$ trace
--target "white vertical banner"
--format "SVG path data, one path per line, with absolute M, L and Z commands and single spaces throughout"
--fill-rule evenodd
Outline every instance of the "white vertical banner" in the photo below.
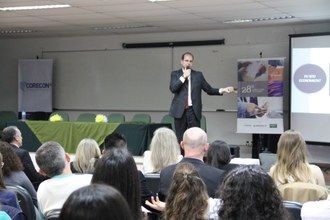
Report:
M 283 90 L 284 68 L 284 58 L 262 58 L 258 59 L 242 59 L 238 60 L 238 79 L 237 102 L 237 133 L 277 134 L 282 133 L 284 129 L 283 124 Z
M 18 92 L 19 96 L 18 101 L 18 111 L 21 112 L 23 111 L 28 112 L 44 111 L 45 112 L 52 112 L 52 86 L 53 64 L 53 59 L 24 59 L 19 60 L 18 67 Z

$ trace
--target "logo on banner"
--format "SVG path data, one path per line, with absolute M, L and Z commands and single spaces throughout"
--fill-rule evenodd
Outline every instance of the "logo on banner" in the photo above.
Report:
M 27 89 L 50 89 L 52 85 L 52 83 L 48 83 L 44 82 L 45 83 L 39 82 L 34 82 L 32 83 L 24 81 L 21 81 L 20 84 L 20 88 L 23 92 L 24 91 Z

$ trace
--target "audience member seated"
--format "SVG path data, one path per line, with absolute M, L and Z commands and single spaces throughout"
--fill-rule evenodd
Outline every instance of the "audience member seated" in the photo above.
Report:
M 64 204 L 59 217 L 59 220 L 89 220 L 93 219 L 100 220 L 134 220 L 130 214 L 130 210 L 128 204 L 119 191 L 112 187 L 104 184 L 91 184 L 91 185 L 83 187 L 73 192 L 68 198 Z
M 164 127 L 157 129 L 154 133 L 150 146 L 150 150 L 144 152 L 143 165 L 143 173 L 159 173 L 161 169 L 170 165 L 178 163 L 182 159 L 182 155 L 180 153 L 180 147 L 177 138 L 175 134 L 171 129 Z
M 270 172 L 271 177 L 272 177 L 277 185 L 282 185 L 295 182 L 311 183 L 320 185 L 325 187 L 325 180 L 323 174 L 321 170 L 318 166 L 314 165 L 308 163 L 307 156 L 307 149 L 305 141 L 300 132 L 292 130 L 286 130 L 280 137 L 277 146 L 277 159 L 275 165 L 271 167 Z
M 290 219 L 289 213 L 283 205 L 280 193 L 271 177 L 258 165 L 247 165 L 243 166 L 240 166 L 229 172 L 225 178 L 217 193 L 217 194 L 222 201 L 218 214 L 221 220 L 235 219 L 254 220 L 282 220 Z
M 102 156 L 114 149 L 123 149 L 127 150 L 127 141 L 124 135 L 120 133 L 112 133 L 105 138 L 104 144 L 104 148 L 102 152 Z M 155 195 L 155 192 L 152 192 L 149 188 L 147 184 L 146 179 L 142 172 L 139 169 L 138 171 L 141 189 L 141 203 L 144 207 L 148 208 L 147 207 L 144 203 L 144 201 L 148 199 L 149 200 L 151 201 L 151 196 Z M 156 210 L 152 210 L 150 211 L 154 211 Z
M 218 214 L 217 214 L 220 204 L 220 199 L 213 199 L 208 197 L 206 186 L 197 171 L 194 165 L 187 163 L 180 163 L 176 168 L 174 174 L 172 182 L 166 199 L 166 203 L 160 201 L 157 196 L 156 199 L 152 198 L 152 203 L 146 200 L 146 204 L 153 208 L 164 212 L 165 219 L 174 220 L 183 219 L 181 220 L 190 219 L 218 219 Z
M 39 207 L 41 211 L 45 216 L 48 211 L 56 209 L 61 209 L 64 203 L 71 193 L 75 190 L 87 185 L 89 185 L 92 177 L 92 175 L 88 174 L 72 174 L 70 167 L 70 158 L 69 154 L 65 152 L 62 146 L 58 143 L 53 141 L 49 141 L 40 146 L 36 153 L 36 161 L 39 167 L 42 174 L 47 175 L 51 179 L 46 180 L 41 183 L 37 192 L 37 196 L 39 203 Z
M 21 160 L 24 167 L 24 172 L 31 182 L 36 190 L 37 190 L 40 183 L 46 179 L 48 178 L 44 176 L 43 176 L 39 173 L 36 170 L 33 163 L 31 158 L 29 152 L 21 147 L 23 138 L 21 133 L 19 129 L 15 126 L 10 126 L 3 129 L 2 136 L 2 140 L 10 144 L 15 152 Z
M 19 205 L 15 192 L 12 191 L 7 189 L 5 185 L 3 180 L 2 169 L 0 169 L 0 219 L 3 220 L 7 219 L 20 220 L 25 220 L 26 218 Z M 1 152 L 0 155 L 0 164 L 3 165 L 3 158 Z
M 8 205 L 20 209 L 15 192 L 12 191 L 7 189 L 3 180 L 3 176 L 2 169 L 0 169 L 0 203 L 3 205 Z M 0 154 L 0 163 L 2 166 L 3 168 L 3 157 L 1 153 Z
M 236 164 L 230 164 L 231 158 L 231 154 L 230 149 L 227 143 L 218 139 L 210 144 L 208 151 L 207 149 L 206 158 L 206 164 L 217 168 L 223 170 L 227 173 L 231 170 L 240 165 Z
M 15 153 L 10 145 L 6 142 L 4 142 L 0 141 L 0 153 L 1 153 L 3 157 L 3 161 L 4 165 L 3 164 L 2 170 L 4 178 L 4 181 L 5 185 L 10 186 L 20 186 L 27 190 L 27 191 L 31 196 L 33 202 L 36 207 L 38 207 L 37 195 L 35 189 L 32 184 L 23 171 L 24 168 L 22 163 L 18 156 Z
M 301 216 L 302 220 L 330 220 L 330 194 L 326 200 L 314 201 L 310 201 L 303 204 L 301 211 Z
M 94 139 L 88 138 L 84 138 L 86 139 L 81 140 L 77 147 L 75 155 L 74 161 L 70 163 L 70 166 L 72 173 L 93 173 L 94 167 L 94 162 L 101 156 L 101 152 L 99 147 L 97 143 Z
M 112 133 L 107 136 L 104 141 L 104 149 L 102 150 L 102 154 L 104 154 L 114 148 L 122 148 L 127 149 L 127 141 L 124 135 L 120 133 L 115 133 L 117 132 L 113 133 Z
M 98 161 L 96 165 L 92 180 L 91 182 L 94 183 L 107 184 L 114 187 L 123 195 L 127 202 L 130 208 L 132 215 L 134 219 L 141 219 L 142 215 L 141 206 L 141 191 L 139 176 L 137 168 L 134 159 L 130 153 L 125 149 L 119 149 L 114 148 L 114 149 L 102 156 Z
M 207 187 L 208 195 L 213 198 L 218 187 L 221 183 L 224 176 L 224 171 L 208 165 L 203 162 L 204 155 L 208 148 L 207 135 L 202 129 L 197 127 L 193 127 L 186 130 L 183 136 L 183 141 L 180 143 L 185 153 L 184 158 L 178 163 L 188 162 L 194 165 Z M 160 185 L 159 196 L 162 201 L 164 201 L 168 193 L 168 191 L 172 181 L 173 174 L 177 165 L 178 164 L 173 164 L 161 170 L 160 177 Z

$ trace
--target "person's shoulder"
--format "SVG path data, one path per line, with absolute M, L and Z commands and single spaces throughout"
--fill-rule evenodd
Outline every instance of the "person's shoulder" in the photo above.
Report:
M 176 70 L 174 70 L 170 73 L 172 74 L 175 74 L 182 73 L 182 70 L 180 69 Z
M 144 150 L 143 156 L 146 157 L 150 157 L 151 155 L 151 151 L 150 150 L 146 150 L 145 152 Z
M 204 169 L 212 172 L 213 173 L 217 173 L 221 174 L 225 173 L 225 171 L 221 169 L 211 166 L 207 164 L 204 164 Z
M 177 164 L 171 164 L 173 165 L 168 165 L 170 166 L 164 167 L 165 168 L 161 169 L 160 174 L 162 176 L 172 172 L 174 172 L 175 168 L 176 168 Z
M 203 75 L 202 71 L 192 69 L 191 72 L 193 74 L 196 76 L 199 75 L 199 76 L 203 76 Z
M 88 184 L 90 183 L 93 176 L 94 175 L 90 174 L 85 173 L 83 174 L 76 174 L 74 175 L 79 177 L 78 181 L 81 181 L 82 183 L 83 184 L 88 183 Z
M 274 173 L 275 165 L 274 165 L 270 167 L 269 174 L 272 175 Z
M 24 172 L 25 171 L 19 170 L 15 170 L 17 171 L 11 171 L 11 173 L 9 177 L 9 178 L 17 180 L 28 178 Z
M 16 193 L 12 190 L 10 189 L 4 189 L 6 190 L 2 190 L 0 193 L 2 193 L 0 194 L 5 196 L 8 197 L 12 196 L 16 197 Z
M 13 147 L 14 150 L 16 154 L 23 156 L 29 156 L 30 157 L 29 153 L 26 149 L 15 147 Z
M 312 172 L 317 172 L 321 171 L 322 172 L 319 166 L 313 164 L 309 164 L 309 166 Z
M 72 176 L 72 178 L 79 179 L 91 179 L 93 175 L 92 174 L 82 173 L 74 173 Z

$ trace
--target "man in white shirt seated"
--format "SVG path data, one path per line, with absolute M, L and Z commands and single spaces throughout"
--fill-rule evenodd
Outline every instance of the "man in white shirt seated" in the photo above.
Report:
M 70 158 L 69 154 L 65 152 L 62 146 L 58 143 L 53 141 L 49 141 L 40 146 L 35 155 L 37 163 L 40 169 L 40 174 L 47 175 L 50 179 L 43 181 L 40 185 L 37 192 L 37 198 L 39 203 L 39 207 L 42 213 L 47 217 L 47 212 L 56 209 L 61 209 L 64 203 L 71 193 L 77 189 L 90 184 L 92 176 L 91 174 L 72 174 L 70 167 Z

